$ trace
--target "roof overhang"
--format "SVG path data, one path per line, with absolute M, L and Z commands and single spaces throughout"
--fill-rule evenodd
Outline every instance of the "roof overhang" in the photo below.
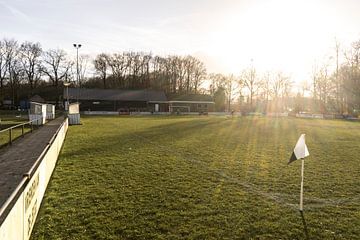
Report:
M 215 102 L 209 101 L 149 101 L 149 103 L 166 103 L 170 104 L 175 103 L 188 103 L 192 104 L 190 103 L 203 104 L 215 104 Z

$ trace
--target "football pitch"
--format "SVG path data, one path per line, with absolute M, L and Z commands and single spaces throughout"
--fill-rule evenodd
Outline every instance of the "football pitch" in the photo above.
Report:
M 82 117 L 82 125 L 70 127 L 54 173 L 44 198 L 31 239 L 307 239 L 360 239 L 360 123 L 333 120 L 251 117 L 232 118 L 199 116 L 191 117 L 176 116 L 170 117 L 109 117 Z M 302 133 L 306 133 L 306 141 L 310 155 L 305 161 L 304 198 L 304 217 L 298 212 L 301 160 L 287 165 L 297 139 Z

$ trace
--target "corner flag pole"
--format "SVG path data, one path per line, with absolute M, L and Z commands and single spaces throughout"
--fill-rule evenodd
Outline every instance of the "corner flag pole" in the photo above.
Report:
M 304 173 L 304 158 L 301 159 L 302 164 L 301 171 L 301 182 L 300 197 L 300 205 L 299 209 L 302 213 L 303 209 L 303 189 Z
M 301 160 L 302 164 L 301 169 L 301 179 L 300 198 L 300 202 L 299 209 L 302 213 L 303 209 L 303 195 L 304 175 L 304 158 L 310 155 L 307 147 L 305 143 L 305 134 L 301 134 L 301 135 L 297 142 L 293 152 L 288 163 L 289 164 L 296 160 Z

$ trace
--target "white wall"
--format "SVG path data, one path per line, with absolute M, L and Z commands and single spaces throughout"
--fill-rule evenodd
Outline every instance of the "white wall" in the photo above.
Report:
M 49 104 L 47 104 L 46 107 L 46 118 L 47 120 L 54 119 L 55 119 L 55 105 Z
M 68 127 L 68 119 L 66 119 L 57 134 L 52 143 L 50 143 L 48 150 L 41 161 L 40 165 L 27 182 L 25 187 L 18 198 L 3 222 L 0 227 L 0 240 L 28 240 L 30 237 L 44 194 L 56 164 Z

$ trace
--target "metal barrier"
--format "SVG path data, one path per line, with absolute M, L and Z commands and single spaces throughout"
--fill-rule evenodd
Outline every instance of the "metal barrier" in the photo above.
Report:
M 13 130 L 17 128 L 21 128 L 21 135 L 17 137 L 19 137 L 24 137 L 25 133 L 26 134 L 25 130 L 25 126 L 28 125 L 30 126 L 30 132 L 33 132 L 34 128 L 34 122 L 36 122 L 40 120 L 38 119 L 34 119 L 34 120 L 19 124 L 13 126 L 2 130 L 0 130 L 0 134 L 2 134 L 8 132 L 9 139 L 7 143 L 3 144 L 0 143 L 0 147 L 3 145 L 7 145 L 7 144 L 11 145 L 12 143 L 12 142 L 17 138 L 16 136 L 14 139 Z

